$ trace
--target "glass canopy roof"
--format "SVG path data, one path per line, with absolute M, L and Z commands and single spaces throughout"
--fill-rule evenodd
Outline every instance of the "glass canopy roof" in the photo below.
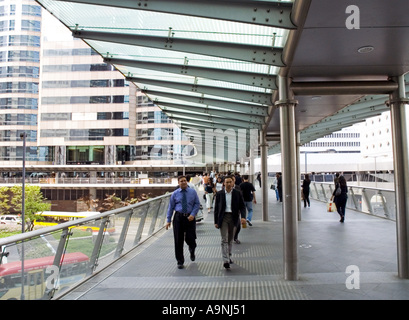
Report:
M 157 1 L 153 4 L 147 1 L 62 1 L 40 0 L 38 2 L 70 29 L 75 37 L 81 38 L 113 65 L 147 94 L 150 99 L 182 127 L 200 127 L 244 129 L 262 129 L 268 116 L 272 93 L 276 89 L 275 78 L 282 63 L 281 56 L 289 31 L 293 27 L 289 18 L 292 2 L 288 1 L 211 1 Z M 231 5 L 241 7 L 235 11 L 236 16 L 228 17 Z M 228 19 L 245 21 L 223 20 L 219 15 Z M 253 8 L 256 3 L 259 10 Z
M 294 94 L 301 107 L 297 109 L 296 124 L 302 144 L 363 120 L 369 116 L 378 114 L 380 110 L 360 99 L 365 95 L 349 82 L 353 79 L 372 81 L 386 79 L 391 75 L 407 73 L 406 64 L 407 41 L 394 41 L 396 30 L 405 31 L 404 14 L 407 3 L 401 0 L 394 10 L 383 0 L 374 0 L 377 4 L 367 3 L 359 5 L 367 13 L 363 17 L 363 31 L 352 32 L 345 27 L 345 9 L 349 2 L 345 0 L 336 1 L 330 7 L 327 1 L 209 0 L 117 0 L 35 0 L 70 29 L 74 37 L 82 39 L 105 58 L 105 62 L 112 64 L 130 81 L 134 83 L 183 130 L 190 129 L 238 129 L 263 131 L 269 143 L 268 154 L 279 153 L 280 120 L 272 100 L 276 98 L 278 76 L 291 70 L 292 86 L 309 80 L 310 89 L 320 86 L 321 102 L 314 100 L 315 93 Z M 365 58 L 356 52 L 355 46 L 379 42 L 380 31 L 393 49 L 384 54 L 382 50 L 375 50 Z M 350 92 L 346 94 L 329 93 L 322 81 L 329 82 L 329 86 L 343 82 L 349 85 Z M 283 60 L 284 53 L 288 65 L 284 66 Z M 368 94 L 380 94 L 371 90 Z M 344 121 L 346 113 L 348 121 Z

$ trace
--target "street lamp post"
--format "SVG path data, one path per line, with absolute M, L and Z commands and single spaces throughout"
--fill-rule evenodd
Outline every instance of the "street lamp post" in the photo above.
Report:
M 22 169 L 22 233 L 26 232 L 25 231 L 25 169 L 26 147 L 26 133 L 24 132 L 20 134 L 20 138 L 23 140 Z M 21 300 L 25 300 L 24 287 L 24 241 L 22 241 L 21 248 L 21 284 L 22 282 L 21 291 Z
M 26 148 L 26 134 L 25 132 L 20 134 L 20 137 L 23 141 L 22 168 L 22 233 L 26 232 L 25 231 L 25 168 Z
M 374 158 L 374 173 L 375 183 L 375 187 L 377 190 L 377 158 L 380 157 L 386 157 L 389 155 L 385 154 L 380 155 L 371 156 L 369 155 L 363 157 L 365 158 Z

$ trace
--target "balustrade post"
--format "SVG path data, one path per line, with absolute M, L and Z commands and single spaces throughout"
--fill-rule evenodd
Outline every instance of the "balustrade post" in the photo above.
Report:
M 99 254 L 103 241 L 104 235 L 109 219 L 108 217 L 102 219 L 99 229 L 99 231 L 94 243 L 94 246 L 92 254 L 90 258 L 88 270 L 86 275 L 88 276 L 92 274 L 98 265 L 97 261 L 98 261 Z
M 133 212 L 132 210 L 131 210 L 126 213 L 126 214 L 123 226 L 121 232 L 120 237 L 119 237 L 116 249 L 114 256 L 114 259 L 119 258 L 122 253 L 124 246 L 124 245 L 130 222 Z

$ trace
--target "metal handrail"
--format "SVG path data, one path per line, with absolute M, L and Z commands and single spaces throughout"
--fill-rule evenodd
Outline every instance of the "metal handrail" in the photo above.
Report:
M 395 192 L 393 189 L 381 188 L 353 185 L 348 185 L 348 198 L 346 208 L 368 214 L 396 221 L 396 205 Z M 330 182 L 318 182 L 312 181 L 310 187 L 310 196 L 311 198 L 319 201 L 326 202 L 331 198 L 334 188 L 334 183 Z

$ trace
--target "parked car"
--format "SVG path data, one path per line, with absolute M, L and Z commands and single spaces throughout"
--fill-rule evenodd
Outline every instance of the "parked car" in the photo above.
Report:
M 39 172 L 35 172 L 30 174 L 30 178 L 40 179 L 41 178 L 47 178 L 48 176 L 48 174 L 46 173 Z
M 13 225 L 22 224 L 22 219 L 15 215 L 1 215 L 0 218 L 0 224 L 9 224 Z

